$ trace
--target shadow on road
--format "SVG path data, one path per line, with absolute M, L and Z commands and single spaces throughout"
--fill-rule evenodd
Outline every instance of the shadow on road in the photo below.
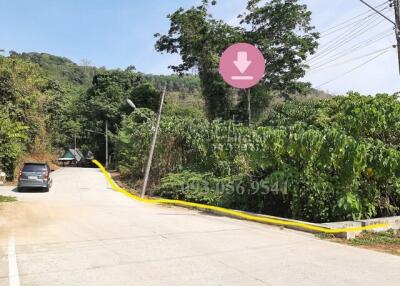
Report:
M 11 190 L 11 191 L 15 193 L 43 193 L 48 192 L 43 188 L 22 188 L 18 189 L 18 187 L 16 187 Z

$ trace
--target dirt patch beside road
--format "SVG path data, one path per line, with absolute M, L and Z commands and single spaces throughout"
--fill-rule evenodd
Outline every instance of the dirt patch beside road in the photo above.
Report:
M 55 223 L 69 217 L 73 214 L 73 210 L 60 206 L 40 203 L 31 201 L 27 202 L 21 201 L 6 203 L 0 203 L 0 238 L 7 238 L 11 233 L 18 232 L 29 232 L 40 227 L 42 227 L 52 223 Z
M 326 238 L 332 241 L 344 244 L 358 247 L 377 251 L 384 252 L 400 256 L 400 231 L 386 231 L 388 232 L 374 233 L 372 232 L 368 233 L 364 233 L 355 239 L 349 240 L 342 239 L 336 238 L 329 236 L 319 236 L 325 240 Z

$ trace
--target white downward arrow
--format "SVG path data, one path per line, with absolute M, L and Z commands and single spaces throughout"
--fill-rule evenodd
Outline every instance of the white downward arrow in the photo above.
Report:
M 252 61 L 248 61 L 247 58 L 248 55 L 247 52 L 243 51 L 239 52 L 238 51 L 237 59 L 238 60 L 234 61 L 235 66 L 237 67 L 241 74 L 245 73 L 249 66 L 251 65 Z

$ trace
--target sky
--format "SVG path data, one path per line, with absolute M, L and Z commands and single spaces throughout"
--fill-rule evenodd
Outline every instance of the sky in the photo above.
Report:
M 130 0 L 43 0 L 39 1 L 21 0 L 0 0 L 0 49 L 22 52 L 43 52 L 66 57 L 77 63 L 88 60 L 96 66 L 104 66 L 108 68 L 124 68 L 133 64 L 139 71 L 155 74 L 170 74 L 169 65 L 179 63 L 179 56 L 157 53 L 154 48 L 155 39 L 153 35 L 158 32 L 166 33 L 170 25 L 166 16 L 180 7 L 186 8 L 200 3 L 200 0 L 150 0 L 146 1 Z M 329 29 L 368 10 L 359 0 L 301 0 L 312 12 L 312 24 L 321 32 L 327 31 L 320 41 L 320 54 L 310 61 L 311 69 L 303 80 L 311 82 L 314 87 L 336 94 L 344 94 L 350 90 L 368 94 L 383 92 L 393 93 L 400 90 L 400 77 L 396 49 L 390 46 L 395 44 L 394 31 L 391 35 L 392 24 L 377 15 L 364 14 L 347 23 L 365 19 L 365 26 L 357 26 L 357 22 L 347 31 L 345 25 Z M 212 8 L 211 12 L 215 18 L 222 19 L 232 24 L 237 24 L 236 16 L 244 11 L 247 0 L 219 0 L 218 5 Z M 387 6 L 380 6 L 388 16 L 394 19 L 392 11 Z M 382 4 L 385 0 L 367 0 L 374 5 Z M 371 43 L 367 47 L 354 49 L 358 44 Z M 388 37 L 380 39 L 380 35 Z

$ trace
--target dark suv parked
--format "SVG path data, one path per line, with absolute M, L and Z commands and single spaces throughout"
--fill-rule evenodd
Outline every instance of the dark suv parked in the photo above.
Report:
M 47 163 L 25 163 L 20 173 L 18 183 L 18 191 L 21 191 L 26 188 L 40 188 L 47 192 L 51 188 L 52 182 L 51 170 Z

